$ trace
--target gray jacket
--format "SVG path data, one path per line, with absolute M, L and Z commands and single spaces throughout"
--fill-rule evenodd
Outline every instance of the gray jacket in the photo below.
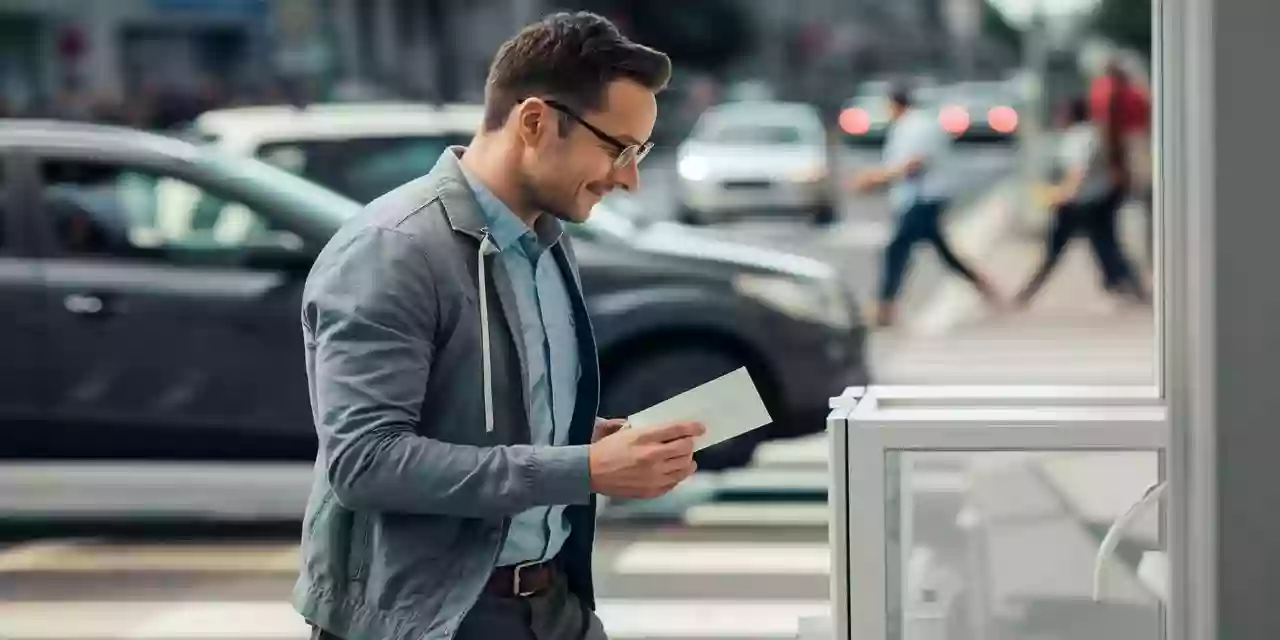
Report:
M 537 505 L 564 504 L 573 531 L 559 556 L 571 589 L 587 604 L 595 606 L 590 571 L 595 509 L 586 455 L 598 409 L 599 378 L 596 348 L 572 249 L 566 237 L 552 251 L 562 270 L 575 276 L 570 291 L 582 369 L 568 447 L 531 446 L 525 381 L 528 374 L 512 285 L 487 238 L 483 219 L 458 162 L 461 147 L 444 154 L 430 173 L 376 200 L 332 238 L 315 262 L 305 287 L 302 318 L 312 405 L 319 443 L 312 490 L 303 524 L 301 575 L 294 589 L 293 605 L 304 618 L 341 637 L 428 640 L 450 638 L 480 594 L 501 550 L 512 516 Z

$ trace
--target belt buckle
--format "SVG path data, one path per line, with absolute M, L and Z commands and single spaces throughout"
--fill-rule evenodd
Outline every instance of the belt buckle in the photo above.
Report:
M 522 589 L 522 585 L 521 574 L 524 569 L 542 564 L 542 561 L 530 561 L 516 564 L 513 569 L 513 592 L 518 597 L 526 597 L 536 594 L 536 589 L 526 591 Z

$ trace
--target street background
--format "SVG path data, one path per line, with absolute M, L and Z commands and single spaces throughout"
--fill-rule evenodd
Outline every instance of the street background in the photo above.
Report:
M 1020 131 L 1007 139 L 957 144 L 955 162 L 944 170 L 957 195 L 945 227 L 958 252 L 991 274 L 999 291 L 1012 296 L 1039 261 L 1048 214 L 1033 192 L 1047 175 L 1051 103 L 1085 91 L 1102 57 L 1119 56 L 1142 74 L 1150 51 L 1150 5 L 1133 0 L 878 1 L 706 2 L 706 9 L 603 0 L 576 4 L 616 17 L 624 30 L 688 63 L 662 110 L 664 143 L 643 166 L 640 203 L 648 218 L 678 219 L 680 174 L 674 149 L 693 122 L 704 86 L 726 100 L 735 88 L 765 86 L 772 97 L 810 102 L 832 117 L 864 81 L 904 75 L 951 82 L 995 78 L 1021 88 Z M 11 1 L 0 3 L 0 115 L 107 121 L 152 130 L 173 127 L 210 107 L 283 101 L 367 99 L 477 101 L 491 50 L 516 27 L 561 4 L 532 1 L 436 2 L 342 0 L 257 2 Z M 1139 568 L 1142 552 L 1159 544 L 1148 530 L 1125 543 L 1108 585 L 1115 601 L 1104 606 L 1088 603 L 1092 558 L 1103 530 L 1156 478 L 1155 459 L 1138 453 L 1019 457 L 975 455 L 921 457 L 914 480 L 920 582 L 942 612 L 939 633 L 915 638 L 1157 638 L 1159 589 Z M 612 638 L 793 638 L 800 620 L 829 612 L 828 476 L 826 435 L 763 444 L 746 468 L 699 475 L 661 501 L 613 506 L 603 514 L 596 558 L 601 615 Z M 0 639 L 303 639 L 307 631 L 285 601 L 296 577 L 297 523 L 7 522 L 0 523 Z M 917 250 L 898 327 L 869 332 L 865 349 L 872 381 L 890 384 L 1155 384 L 1155 322 L 1151 306 L 1121 303 L 1103 294 L 1086 245 L 1075 242 L 1046 289 L 1029 310 L 991 309 L 924 249 Z M 840 191 L 836 222 L 826 227 L 768 215 L 715 225 L 723 237 L 812 257 L 832 265 L 870 317 L 884 249 L 895 222 L 884 195 Z M 962 511 L 986 508 L 990 553 L 983 563 L 1000 628 L 983 627 L 960 603 L 976 588 Z M 1151 283 L 1148 212 L 1134 202 L 1121 215 L 1123 246 Z M 878 162 L 879 147 L 838 144 L 836 174 L 845 175 Z

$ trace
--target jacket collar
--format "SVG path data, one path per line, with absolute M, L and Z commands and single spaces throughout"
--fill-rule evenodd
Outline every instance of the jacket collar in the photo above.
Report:
M 441 156 L 429 174 L 437 186 L 437 194 L 444 207 L 446 216 L 453 230 L 481 239 L 490 225 L 460 162 L 461 157 L 466 150 L 465 146 L 450 146 Z M 563 225 L 551 215 L 541 215 L 533 227 L 537 236 L 547 247 L 556 244 L 563 232 Z

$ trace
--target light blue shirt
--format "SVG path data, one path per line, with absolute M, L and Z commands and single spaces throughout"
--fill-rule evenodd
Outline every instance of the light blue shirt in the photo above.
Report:
M 952 139 L 935 118 L 925 111 L 913 108 L 905 112 L 891 127 L 886 137 L 883 154 L 883 161 L 886 166 L 895 166 L 915 156 L 923 156 L 926 164 L 919 174 L 895 181 L 889 188 L 889 198 L 894 212 L 901 214 L 918 201 L 947 200 L 951 195 L 944 171 L 951 147 Z
M 540 235 L 530 228 L 476 178 L 468 173 L 467 177 L 488 226 L 490 236 L 500 252 L 497 256 L 512 281 L 521 325 L 518 329 L 528 358 L 528 394 L 530 409 L 530 431 L 532 444 L 563 446 L 567 444 L 581 370 L 570 296 L 566 278 L 549 249 L 558 242 L 563 231 L 558 223 L 547 224 Z M 570 532 L 563 505 L 528 509 L 514 518 L 505 544 L 499 555 L 498 566 L 551 559 L 559 552 Z

